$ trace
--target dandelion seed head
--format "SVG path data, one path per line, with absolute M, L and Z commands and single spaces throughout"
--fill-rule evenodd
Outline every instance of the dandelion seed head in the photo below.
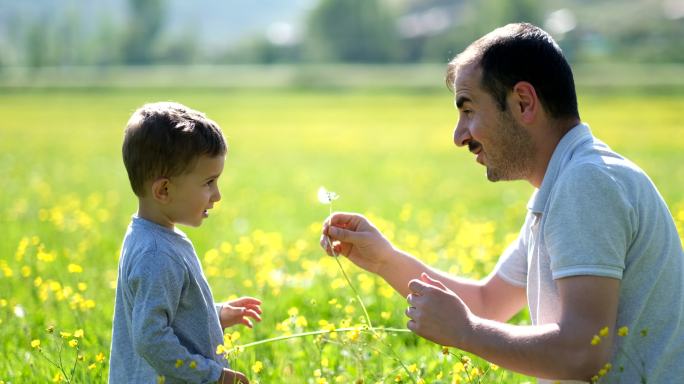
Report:
M 335 200 L 339 198 L 339 196 L 336 192 L 328 191 L 325 187 L 321 186 L 318 191 L 317 196 L 320 203 L 325 204 L 330 204 Z

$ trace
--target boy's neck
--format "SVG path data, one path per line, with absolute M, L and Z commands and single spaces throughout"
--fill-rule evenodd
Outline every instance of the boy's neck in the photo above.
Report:
M 161 211 L 157 205 L 150 202 L 144 198 L 140 198 L 139 201 L 137 216 L 144 219 L 155 223 L 169 229 L 174 230 L 175 226 L 168 216 Z

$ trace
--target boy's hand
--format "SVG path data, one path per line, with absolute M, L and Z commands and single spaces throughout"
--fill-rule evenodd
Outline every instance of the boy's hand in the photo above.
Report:
M 360 214 L 348 213 L 335 213 L 324 222 L 320 244 L 327 254 L 331 256 L 341 254 L 346 256 L 356 265 L 370 272 L 377 273 L 381 270 L 383 265 L 394 251 L 394 247 L 370 221 Z M 331 245 L 329 240 L 334 241 Z
M 245 375 L 239 372 L 224 368 L 224 369 L 218 381 L 218 384 L 249 384 L 249 380 L 247 379 Z
M 255 298 L 249 297 L 242 297 L 223 304 L 219 316 L 222 328 L 226 328 L 238 324 L 242 324 L 252 329 L 253 324 L 249 317 L 253 318 L 257 321 L 261 321 L 260 315 L 262 311 L 260 307 L 261 301 Z

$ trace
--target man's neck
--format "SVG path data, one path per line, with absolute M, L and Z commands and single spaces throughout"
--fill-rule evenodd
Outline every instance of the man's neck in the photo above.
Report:
M 534 162 L 535 166 L 528 180 L 535 188 L 540 188 L 552 156 L 561 139 L 574 127 L 580 123 L 580 120 L 573 118 L 552 122 L 542 129 L 537 130 L 537 136 L 535 140 L 537 147 L 537 151 Z

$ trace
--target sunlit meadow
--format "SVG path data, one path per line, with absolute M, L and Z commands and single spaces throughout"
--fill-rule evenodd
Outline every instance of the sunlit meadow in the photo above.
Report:
M 263 299 L 263 321 L 252 330 L 239 327 L 229 329 L 220 351 L 255 383 L 446 383 L 525 382 L 533 379 L 511 373 L 455 349 L 444 349 L 405 331 L 405 300 L 378 278 L 340 260 L 355 289 L 351 288 L 335 259 L 325 255 L 319 247 L 320 227 L 330 208 L 318 202 L 317 191 L 322 184 L 340 195 L 333 209 L 363 212 L 371 218 L 396 245 L 445 270 L 474 278 L 485 276 L 521 225 L 531 187 L 523 182 L 489 184 L 469 153 L 452 145 L 451 132 L 457 116 L 448 91 L 349 91 L 121 89 L 117 90 L 7 91 L 0 92 L 0 225 L 0 383 L 61 382 L 106 382 L 119 244 L 136 206 L 120 157 L 121 131 L 131 112 L 146 101 L 175 100 L 206 112 L 221 125 L 230 143 L 229 156 L 220 183 L 223 198 L 200 228 L 182 228 L 191 236 L 217 301 L 247 295 Z M 680 93 L 592 92 L 579 99 L 583 119 L 590 123 L 595 134 L 648 171 L 671 208 L 681 234 L 684 227 L 684 98 Z M 519 324 L 529 321 L 523 311 L 513 321 Z

